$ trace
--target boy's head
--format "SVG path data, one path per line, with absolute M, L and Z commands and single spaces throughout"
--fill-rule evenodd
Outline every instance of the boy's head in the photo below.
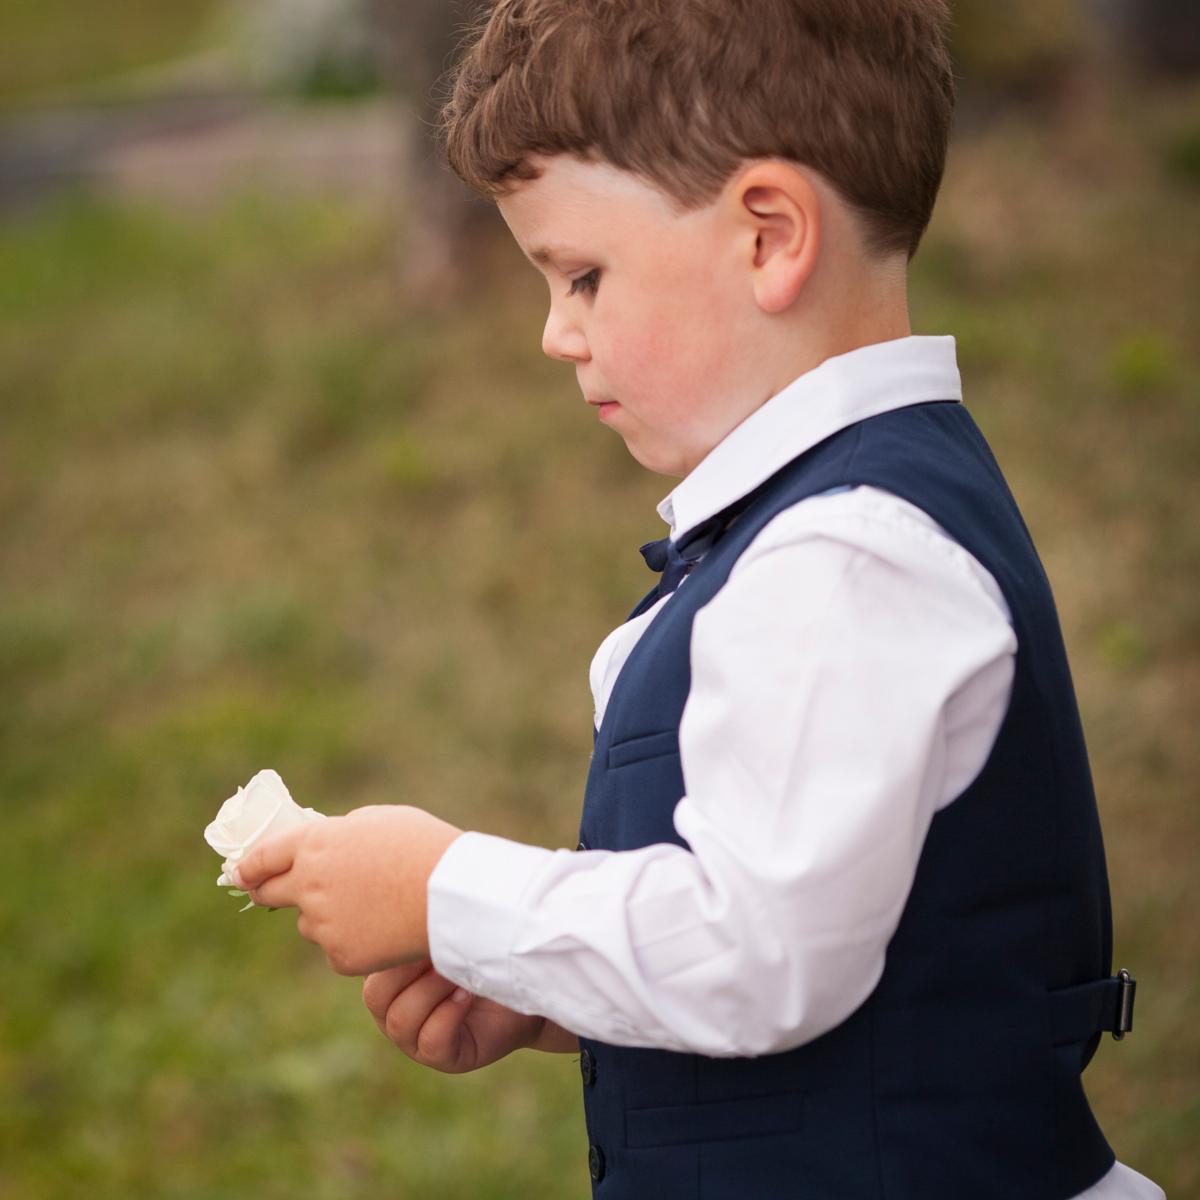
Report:
M 944 34 L 949 21 L 945 0 L 495 0 L 467 46 L 442 117 L 449 165 L 476 191 L 495 199 L 518 241 L 551 283 L 552 306 L 544 343 L 547 354 L 574 362 L 587 400 L 616 402 L 601 411 L 646 466 L 673 474 L 686 473 L 739 421 L 798 373 L 832 353 L 907 332 L 903 274 L 928 223 L 941 179 L 953 110 L 954 82 Z M 886 308 L 903 308 L 903 329 Z
M 711 203 L 742 160 L 781 157 L 818 170 L 861 217 L 868 248 L 882 256 L 904 251 L 911 260 L 930 217 L 941 180 L 954 103 L 953 71 L 944 37 L 950 18 L 946 0 L 495 0 L 458 66 L 444 116 L 447 154 L 453 170 L 476 191 L 494 197 L 535 175 L 531 156 L 586 155 L 636 174 L 668 195 L 683 210 Z

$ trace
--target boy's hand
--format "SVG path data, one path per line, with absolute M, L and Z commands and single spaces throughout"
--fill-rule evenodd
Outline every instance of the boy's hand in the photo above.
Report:
M 520 1014 L 486 998 L 471 995 L 440 975 L 427 959 L 372 974 L 364 982 L 363 999 L 381 1031 L 415 1062 L 448 1073 L 464 1073 L 490 1064 L 518 1049 L 536 1045 L 549 1022 L 542 1017 Z
M 427 955 L 427 881 L 441 856 L 462 831 L 417 808 L 405 806 L 371 806 L 305 825 L 257 845 L 238 865 L 237 876 L 255 903 L 273 908 L 295 906 L 300 910 L 296 926 L 301 935 L 322 948 L 332 969 L 345 975 L 362 975 Z

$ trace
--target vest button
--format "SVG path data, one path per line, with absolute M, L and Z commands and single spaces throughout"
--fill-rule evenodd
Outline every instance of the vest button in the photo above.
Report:
M 581 1050 L 580 1059 L 580 1066 L 582 1078 L 585 1085 L 589 1087 L 594 1085 L 596 1077 L 596 1065 L 595 1058 L 589 1050 L 585 1048 Z
M 593 1144 L 589 1148 L 589 1153 L 588 1157 L 590 1174 L 593 1181 L 598 1182 L 604 1178 L 605 1172 L 605 1162 L 602 1150 L 597 1145 Z
M 579 840 L 577 847 L 577 851 L 585 851 L 589 848 L 583 840 Z

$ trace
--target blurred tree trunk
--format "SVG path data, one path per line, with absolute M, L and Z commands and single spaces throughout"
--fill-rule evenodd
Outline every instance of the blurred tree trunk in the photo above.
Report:
M 1152 74 L 1173 75 L 1193 74 L 1200 71 L 1200 0 L 1089 0 L 1091 7 L 1097 11 L 1119 38 L 1121 46 L 1131 54 L 1137 64 Z
M 1041 106 L 1054 103 L 1063 84 L 1092 48 L 1093 25 L 1077 0 L 950 0 L 952 15 L 952 51 L 960 81 L 960 93 L 969 108 L 988 110 L 1015 104 Z
M 435 132 L 445 76 L 455 63 L 468 24 L 489 0 L 370 0 L 373 26 L 377 30 L 381 73 L 388 87 L 403 100 L 414 121 L 407 140 L 406 177 L 402 182 L 406 215 L 398 246 L 400 290 L 411 304 L 437 307 L 453 302 L 469 281 L 470 240 L 499 225 L 494 205 L 473 196 L 444 163 L 436 143 Z

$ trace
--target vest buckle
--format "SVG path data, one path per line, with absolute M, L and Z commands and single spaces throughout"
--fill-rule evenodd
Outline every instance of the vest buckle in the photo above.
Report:
M 1132 1028 L 1133 1009 L 1136 990 L 1136 982 L 1127 969 L 1122 968 L 1117 974 L 1118 988 L 1117 1008 L 1114 1026 L 1111 1033 L 1114 1040 L 1121 1040 Z

